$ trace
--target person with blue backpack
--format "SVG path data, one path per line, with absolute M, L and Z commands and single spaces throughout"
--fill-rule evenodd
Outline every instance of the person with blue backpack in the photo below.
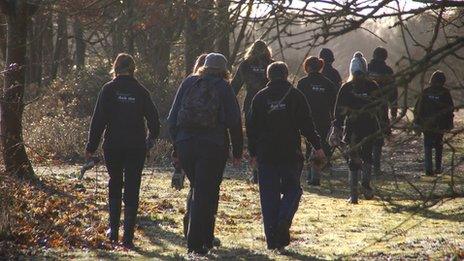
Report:
M 229 84 L 229 74 L 227 64 L 227 60 L 222 54 L 211 53 L 206 56 L 204 65 L 198 70 L 198 74 L 189 76 L 183 81 L 178 90 L 168 117 L 168 123 L 171 136 L 182 167 L 191 184 L 193 193 L 190 209 L 187 236 L 188 253 L 206 255 L 213 246 L 215 214 L 217 210 L 217 202 L 219 198 L 219 188 L 228 154 L 228 148 L 226 136 L 228 130 L 240 124 L 240 109 L 232 89 Z M 233 161 L 236 166 L 240 163 L 241 153 L 237 153 L 234 157 Z

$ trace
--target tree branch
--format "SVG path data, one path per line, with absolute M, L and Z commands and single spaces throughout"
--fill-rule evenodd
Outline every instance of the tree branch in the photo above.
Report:
M 9 2 L 10 1 L 4 0 L 0 0 L 0 11 L 6 15 L 9 15 L 11 12 L 11 6 Z

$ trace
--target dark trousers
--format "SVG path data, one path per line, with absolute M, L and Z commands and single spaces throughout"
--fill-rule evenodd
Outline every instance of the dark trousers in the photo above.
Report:
M 104 156 L 107 169 L 110 177 L 108 185 L 109 191 L 110 228 L 113 230 L 119 228 L 119 222 L 121 209 L 122 191 L 124 187 L 124 240 L 132 242 L 139 200 L 139 193 L 141 181 L 141 176 L 144 165 L 146 154 L 146 149 L 105 149 Z
M 433 148 L 435 151 L 435 169 L 437 170 L 441 170 L 442 166 L 443 141 L 443 134 L 441 133 L 428 132 L 424 132 L 424 163 L 426 172 L 433 173 L 432 152 Z
M 372 153 L 373 149 L 373 143 L 371 142 L 365 142 L 361 144 L 361 140 L 352 139 L 350 143 L 350 150 L 349 159 L 348 163 L 350 171 L 357 171 L 362 169 L 362 164 L 372 165 L 373 161 Z
M 214 234 L 215 215 L 217 208 L 219 197 L 219 190 L 220 182 L 226 161 L 225 150 L 224 146 L 220 146 L 213 143 L 201 140 L 191 139 L 192 140 L 183 141 L 176 144 L 176 149 L 178 153 L 181 164 L 192 187 L 191 200 L 189 200 L 190 209 L 189 222 L 187 237 L 189 251 L 201 250 L 204 247 L 211 248 Z
M 382 150 L 384 143 L 384 142 L 383 138 L 374 142 L 373 146 L 372 147 L 372 160 L 374 171 L 375 172 L 377 173 L 381 171 L 381 162 Z
M 302 167 L 302 162 L 281 164 L 277 163 L 264 163 L 260 162 L 258 167 L 259 171 L 259 182 L 260 196 L 264 228 L 268 248 L 274 248 L 281 243 L 276 242 L 276 230 L 280 222 L 286 222 L 290 225 L 298 208 L 302 193 L 302 189 L 300 185 L 300 179 Z

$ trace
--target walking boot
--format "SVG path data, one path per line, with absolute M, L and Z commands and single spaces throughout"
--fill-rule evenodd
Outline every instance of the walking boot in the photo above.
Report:
M 370 164 L 366 164 L 365 162 L 362 167 L 362 187 L 364 196 L 366 200 L 368 200 L 373 199 L 374 195 L 373 190 L 370 185 L 372 172 L 372 165 Z
M 351 171 L 350 169 L 349 173 L 349 177 L 350 193 L 350 198 L 348 199 L 348 203 L 354 204 L 358 204 L 358 172 L 360 171 Z
M 120 223 L 121 205 L 121 199 L 109 199 L 109 228 L 107 231 L 107 236 L 109 240 L 113 243 L 117 243 L 119 239 L 119 227 Z
M 126 206 L 124 210 L 124 229 L 123 242 L 123 246 L 129 249 L 133 249 L 134 248 L 134 244 L 133 243 L 135 226 L 137 213 L 137 208 L 135 207 L 130 206 L 130 207 Z

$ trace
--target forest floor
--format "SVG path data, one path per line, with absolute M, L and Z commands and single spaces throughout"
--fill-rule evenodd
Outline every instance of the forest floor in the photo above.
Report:
M 451 157 L 448 148 L 445 160 L 445 174 L 434 177 L 423 177 L 421 140 L 397 133 L 390 143 L 401 144 L 393 153 L 386 144 L 384 165 L 385 174 L 374 179 L 376 194 L 375 200 L 361 200 L 359 205 L 347 204 L 347 168 L 341 159 L 336 162 L 333 172 L 324 176 L 321 187 L 317 188 L 303 184 L 304 193 L 291 230 L 292 241 L 285 255 L 266 250 L 260 209 L 258 186 L 247 182 L 246 166 L 241 169 L 227 168 L 221 191 L 220 203 L 217 218 L 216 235 L 222 242 L 222 246 L 212 251 L 208 258 L 215 259 L 271 260 L 380 259 L 435 259 L 447 257 L 464 258 L 464 165 L 460 164 L 454 170 L 454 178 L 452 182 L 450 166 Z M 23 255 L 62 259 L 148 259 L 177 260 L 186 258 L 186 243 L 182 231 L 182 217 L 185 211 L 185 200 L 188 189 L 177 191 L 170 187 L 171 168 L 150 168 L 145 170 L 142 182 L 138 225 L 136 230 L 135 251 L 129 251 L 109 245 L 104 238 L 104 231 L 107 226 L 106 184 L 107 176 L 102 165 L 88 172 L 82 183 L 83 188 L 76 188 L 78 166 L 50 166 L 36 168 L 42 183 L 41 187 L 32 189 L 23 183 L 1 188 L 10 192 L 14 213 L 9 213 L 17 222 L 12 225 L 14 233 L 2 245 L 4 255 Z M 459 152 L 463 151 L 463 136 L 452 139 Z M 462 153 L 458 153 L 455 159 L 456 164 L 463 160 Z M 20 224 L 24 220 L 35 220 L 36 224 Z M 450 185 L 453 181 L 456 194 L 451 193 Z

